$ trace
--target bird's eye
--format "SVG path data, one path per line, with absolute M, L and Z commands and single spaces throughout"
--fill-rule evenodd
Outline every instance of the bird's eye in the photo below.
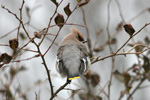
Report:
M 78 33 L 78 37 L 79 41 L 84 41 L 84 38 L 80 35 Z

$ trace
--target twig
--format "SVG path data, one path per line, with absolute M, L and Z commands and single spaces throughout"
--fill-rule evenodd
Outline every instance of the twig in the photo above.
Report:
M 147 8 L 143 10 L 136 15 L 132 18 L 127 21 L 127 23 L 134 21 L 135 19 L 142 15 L 144 14 L 142 13 L 146 13 L 144 12 L 149 11 L 150 8 Z
M 38 100 L 38 96 L 36 92 L 35 93 L 35 100 Z
M 44 57 L 41 52 L 39 47 L 35 41 L 34 40 L 35 37 L 31 38 L 29 35 L 29 34 L 26 29 L 24 25 L 23 21 L 22 21 L 18 18 L 16 14 L 13 13 L 8 9 L 3 6 L 1 7 L 6 10 L 17 18 L 15 19 L 18 19 L 20 23 L 21 22 L 23 29 L 30 40 L 28 40 L 30 41 L 18 50 L 17 51 L 17 52 L 26 46 L 32 41 L 35 45 L 37 47 L 39 54 L 40 56 L 41 54 L 41 58 L 42 60 L 47 73 L 50 86 L 51 90 L 51 95 L 53 95 L 53 88 L 51 79 L 49 71 L 45 61 Z
M 92 57 L 93 56 L 92 52 L 91 41 L 88 28 L 89 27 L 85 27 L 87 35 L 87 41 L 89 52 L 89 56 Z M 85 16 L 86 18 L 84 10 L 81 6 L 81 10 L 82 12 L 84 25 L 87 26 L 86 20 Z
M 64 0 L 60 0 L 62 1 L 57 5 L 59 6 L 56 6 L 56 8 L 54 12 L 49 21 L 46 31 L 46 34 L 49 30 L 50 25 L 52 21 L 52 20 L 57 12 L 57 10 L 60 5 L 63 1 Z M 46 35 L 45 34 L 39 44 L 39 46 L 40 46 L 44 39 Z
M 39 53 L 38 55 L 34 55 L 34 56 L 29 58 L 17 60 L 13 60 L 10 62 L 18 62 L 30 60 L 34 58 L 36 58 L 40 56 Z
M 50 75 L 50 72 L 48 68 L 45 60 L 43 55 L 42 54 L 38 45 L 34 42 L 34 43 L 36 46 L 40 55 L 41 55 L 41 58 L 43 62 L 43 64 L 45 68 L 48 78 L 49 84 L 51 89 L 51 93 L 52 97 L 54 94 L 53 87 Z
M 114 38 L 121 30 L 119 30 L 115 32 L 111 35 L 110 34 L 110 39 Z M 109 43 L 109 42 L 108 38 L 103 44 L 102 47 L 106 46 L 105 45 Z
M 75 95 L 76 94 L 81 90 L 83 89 L 78 89 L 74 90 L 69 88 L 65 88 L 65 90 L 71 90 L 72 92 L 71 96 L 66 99 L 66 100 L 70 100 L 71 99 L 72 100 L 71 97 L 72 99 Z
M 25 49 L 21 49 L 23 50 L 33 52 L 37 53 L 39 52 L 35 50 Z M 20 48 L 19 47 L 19 49 L 20 49 Z
M 48 37 L 46 37 L 46 39 L 52 42 L 53 40 Z M 60 44 L 55 42 L 54 41 L 54 45 L 57 46 Z
M 110 32 L 109 27 L 110 29 L 110 6 L 111 0 L 109 0 L 107 7 L 108 16 L 107 29 L 108 40 L 108 44 L 110 51 L 110 53 L 113 53 L 112 48 L 110 44 L 110 38 L 111 40 Z M 111 94 L 110 90 L 112 81 L 113 72 L 114 68 L 114 61 L 115 61 L 114 57 L 111 58 L 112 62 L 111 72 L 110 79 L 108 85 L 108 97 L 107 95 L 108 99 L 109 100 L 110 100 L 110 94 L 111 96 L 110 92 Z
M 118 53 L 129 41 L 136 35 L 142 31 L 143 29 L 149 25 L 150 25 L 150 23 L 146 23 L 141 29 L 131 36 L 129 38 L 121 47 L 117 50 L 114 54 Z
M 22 49 L 18 47 L 19 50 L 17 51 L 22 50 L 29 51 L 38 53 L 38 51 L 27 49 L 23 49 L 24 47 L 24 45 Z M 10 47 L 10 45 L 6 44 L 0 44 L 0 46 L 6 46 Z M 28 41 L 27 45 L 29 43 Z
M 97 62 L 98 61 L 103 60 L 107 58 L 109 58 L 115 56 L 121 55 L 134 54 L 141 54 L 148 50 L 150 50 L 150 48 L 148 48 L 140 52 L 125 52 L 121 53 L 111 54 L 107 56 L 103 57 L 102 58 L 98 57 L 93 61 L 92 62 L 91 64 L 93 64 Z
M 54 94 L 55 95 L 51 96 L 50 100 L 51 100 L 56 96 L 57 96 L 58 93 L 62 90 L 69 84 L 70 84 L 70 81 L 66 81 L 66 83 L 59 88 Z
M 150 85 L 147 85 L 139 87 L 139 89 L 149 88 L 150 86 Z
M 6 7 L 2 5 L 1 7 L 6 10 L 9 11 L 7 12 L 15 16 L 17 20 L 21 23 L 24 30 L 29 39 L 31 39 L 28 33 L 25 28 L 23 21 L 19 19 L 19 17 L 14 13 L 7 8 L 4 8 Z
M 141 81 L 139 83 L 131 93 L 131 95 L 130 93 L 128 97 L 127 100 L 131 100 L 130 99 L 132 96 L 140 86 L 145 80 L 147 78 L 145 78 L 141 79 Z
M 10 46 L 7 44 L 0 44 L 0 46 Z
M 21 50 L 25 47 L 31 42 L 34 42 L 32 41 L 36 38 L 34 37 L 32 38 L 24 45 L 15 52 L 17 52 Z
M 48 29 L 49 28 L 51 28 L 55 26 L 64 25 L 73 25 L 83 27 L 88 27 L 86 25 L 82 25 L 71 23 L 62 23 L 58 24 L 52 25 L 46 28 L 45 28 L 39 32 L 42 32 Z
M 127 21 L 126 23 L 128 23 L 135 20 L 135 19 L 150 9 L 150 8 L 147 8 L 143 10 L 135 16 Z M 118 34 L 121 30 L 117 30 L 115 33 L 114 32 L 112 36 L 111 34 L 111 39 Z M 103 43 L 104 44 L 96 48 L 102 47 L 105 47 L 106 45 L 106 43 L 107 45 L 109 41 L 107 40 Z
M 8 11 L 8 13 L 9 13 L 15 16 L 17 20 L 21 21 L 20 20 L 19 17 L 14 13 L 12 12 L 7 8 L 3 5 L 1 5 L 2 8 Z
M 23 6 L 25 2 L 24 0 L 22 2 L 21 8 L 19 8 L 20 12 L 20 22 L 18 27 L 17 36 L 17 41 L 19 38 L 19 34 L 21 25 L 22 19 L 22 12 Z
M 108 85 L 109 81 L 102 87 L 103 86 L 99 85 L 101 89 L 99 93 L 98 94 L 99 96 L 102 91 L 108 99 L 108 95 L 104 89 L 107 85 Z
M 48 49 L 46 51 L 43 55 L 44 57 L 46 54 L 50 49 L 54 43 L 59 34 L 59 33 L 62 28 L 63 27 L 60 27 L 56 35 Z M 71 13 L 70 16 L 67 17 L 64 23 L 66 23 L 69 18 L 74 11 L 78 8 L 78 5 L 76 5 L 76 6 Z
M 124 18 L 122 12 L 120 4 L 118 0 L 115 0 L 119 10 L 120 15 L 124 24 L 126 23 Z
M 137 44 L 135 45 L 131 48 L 131 49 L 126 52 L 127 53 L 128 53 L 134 49 L 138 46 L 141 46 L 149 48 L 145 45 L 143 44 Z
M 19 94 L 18 95 L 17 97 L 16 95 L 16 99 L 21 97 L 32 89 L 42 84 L 47 83 L 44 81 L 36 83 L 35 84 L 27 88 L 22 92 Z
M 1 39 L 9 35 L 14 32 L 14 31 L 18 29 L 18 27 L 17 27 L 13 29 L 4 35 L 0 37 L 0 39 Z M 23 24 L 26 25 L 30 22 L 29 21 L 25 23 Z

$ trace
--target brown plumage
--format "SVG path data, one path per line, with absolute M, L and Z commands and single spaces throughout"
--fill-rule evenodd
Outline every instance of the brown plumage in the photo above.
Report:
M 57 55 L 56 67 L 57 71 L 61 74 L 62 78 L 64 76 L 66 76 L 71 79 L 70 80 L 74 78 L 75 77 L 79 77 L 81 75 L 85 75 L 87 72 L 89 68 L 90 64 L 90 62 L 88 58 L 88 53 L 86 47 L 84 43 L 84 39 L 81 33 L 78 29 L 74 28 L 71 28 L 72 32 L 64 37 L 64 38 L 62 42 L 59 46 L 58 48 Z

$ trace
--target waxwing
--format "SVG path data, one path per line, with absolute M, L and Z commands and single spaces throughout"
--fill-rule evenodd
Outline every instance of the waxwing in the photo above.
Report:
M 57 53 L 56 64 L 56 70 L 60 73 L 62 77 L 66 77 L 67 75 L 67 80 L 71 80 L 76 78 L 80 78 L 80 76 L 85 75 L 88 71 L 89 68 L 91 64 L 89 59 L 87 49 L 84 43 L 85 42 L 83 37 L 80 31 L 77 29 L 73 27 L 71 29 L 72 32 L 65 36 L 64 38 L 58 47 Z

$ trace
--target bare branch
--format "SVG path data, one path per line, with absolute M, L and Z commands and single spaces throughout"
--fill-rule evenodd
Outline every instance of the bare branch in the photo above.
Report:
M 25 2 L 24 0 L 22 2 L 21 8 L 19 9 L 20 11 L 20 22 L 18 28 L 17 37 L 17 41 L 18 41 L 20 29 L 22 20 L 22 12 L 23 6 Z
M 124 24 L 126 23 L 126 22 L 123 16 L 120 4 L 118 0 L 115 0 L 119 10 L 120 15 Z
M 55 95 L 51 96 L 50 100 L 51 100 L 56 96 L 57 96 L 58 93 L 62 90 L 69 84 L 70 84 L 71 81 L 66 81 L 66 83 L 59 88 L 54 94 Z
M 140 52 L 125 52 L 121 53 L 111 54 L 107 56 L 103 57 L 102 58 L 98 57 L 93 61 L 92 60 L 92 64 L 93 64 L 98 61 L 105 60 L 103 59 L 109 58 L 115 56 L 121 55 L 125 55 L 129 54 L 127 55 L 132 54 L 141 54 L 148 50 L 150 50 L 150 47 L 148 47 L 148 48 Z M 131 49 L 132 49 L 132 48 L 131 47 Z
M 89 56 L 92 57 L 93 56 L 92 51 L 91 41 L 88 28 L 89 27 L 85 27 L 87 35 L 87 40 L 89 52 Z M 87 26 L 85 14 L 84 10 L 81 6 L 81 10 L 82 12 L 84 25 Z
M 107 26 L 106 30 L 107 29 L 108 40 L 108 44 L 110 52 L 113 53 L 112 48 L 110 42 L 111 37 L 109 27 L 110 29 L 110 8 L 111 0 L 109 0 L 109 1 L 107 5 L 107 9 L 108 17 Z M 108 97 L 107 95 L 108 99 L 109 100 L 110 100 L 110 92 L 111 94 L 110 90 L 112 81 L 113 72 L 114 68 L 114 61 L 115 61 L 114 57 L 111 58 L 112 61 L 112 65 L 111 70 L 110 79 L 108 85 Z
M 146 27 L 149 25 L 150 25 L 150 23 L 148 23 L 144 25 L 141 29 L 131 36 L 129 38 L 118 50 L 113 54 L 115 54 L 119 52 L 131 39 L 139 33 Z
M 64 0 L 60 0 L 62 1 L 57 5 L 59 6 L 56 6 L 56 8 L 54 12 L 49 21 L 48 25 L 46 29 L 46 34 L 49 30 L 50 25 L 52 21 L 52 20 L 57 12 L 57 10 L 60 5 L 63 1 Z M 39 42 L 39 46 L 40 46 L 44 39 L 46 35 L 44 35 L 40 43 Z
M 135 88 L 131 93 L 131 95 L 130 93 L 127 99 L 127 100 L 131 100 L 130 99 L 134 93 L 135 93 L 138 88 L 139 90 L 139 88 L 141 85 L 146 79 L 147 78 L 143 78 Z
M 21 23 L 24 30 L 29 39 L 31 39 L 27 31 L 26 30 L 22 20 L 20 20 L 18 16 L 7 8 L 4 7 L 6 6 L 1 6 L 2 8 L 8 11 L 8 13 L 9 13 L 15 16 L 17 20 Z M 23 4 L 24 4 L 24 3 L 23 2 Z
M 60 27 L 56 35 L 51 44 L 44 54 L 43 53 L 44 57 L 46 54 L 50 49 L 54 43 L 56 39 L 59 34 L 59 33 L 62 28 L 63 27 Z M 76 6 L 73 10 L 70 15 L 78 8 L 78 5 L 76 5 Z M 67 20 L 63 23 L 66 23 L 69 18 L 69 15 L 66 19 Z

